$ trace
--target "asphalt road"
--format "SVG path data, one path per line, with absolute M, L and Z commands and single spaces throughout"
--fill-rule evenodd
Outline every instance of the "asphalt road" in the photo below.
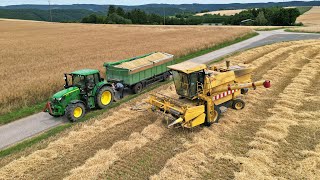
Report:
M 34 136 L 38 134 L 61 124 L 67 122 L 66 118 L 55 118 L 51 117 L 48 113 L 41 112 L 28 117 L 24 118 L 2 126 L 0 126 L 0 149 L 3 149 L 7 147 L 11 146 L 28 138 Z M 231 54 L 238 51 L 242 51 L 248 49 L 260 46 L 274 43 L 284 41 L 300 40 L 315 39 L 320 39 L 320 34 L 301 33 L 297 33 L 285 32 L 282 30 L 278 30 L 272 31 L 259 32 L 259 35 L 247 40 L 221 49 L 193 59 L 189 60 L 190 61 L 200 63 L 209 63 L 213 61 L 218 58 Z

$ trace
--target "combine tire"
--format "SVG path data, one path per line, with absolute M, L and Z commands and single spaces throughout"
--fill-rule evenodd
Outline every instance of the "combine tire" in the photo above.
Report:
M 136 94 L 140 93 L 142 91 L 143 87 L 142 83 L 138 83 L 136 84 L 135 84 L 133 88 L 133 92 Z
M 107 107 L 111 104 L 112 104 L 112 103 L 114 99 L 114 95 L 113 91 L 110 87 L 104 86 L 106 87 L 101 88 L 97 94 L 96 98 L 97 106 L 101 109 L 103 109 Z
M 214 123 L 218 123 L 221 116 L 221 111 L 219 107 L 215 105 L 214 106 L 214 111 L 216 115 L 213 121 L 210 122 L 206 120 L 204 124 L 204 125 L 208 127 L 212 125 Z
M 245 102 L 243 100 L 239 99 L 235 99 L 232 104 L 232 108 L 236 110 L 240 110 L 244 108 L 245 106 Z
M 85 115 L 86 111 L 84 104 L 80 103 L 77 103 L 73 104 L 69 104 L 66 109 L 66 115 L 69 121 L 70 120 L 71 122 L 75 122 L 77 121 L 83 117 Z

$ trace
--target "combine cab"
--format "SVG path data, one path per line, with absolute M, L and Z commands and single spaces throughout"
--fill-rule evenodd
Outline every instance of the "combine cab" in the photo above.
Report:
M 148 103 L 152 105 L 152 110 L 158 110 L 172 115 L 176 119 L 168 127 L 178 124 L 187 128 L 191 128 L 203 124 L 209 126 L 213 123 L 218 121 L 220 117 L 222 107 L 228 108 L 231 107 L 237 110 L 243 109 L 245 105 L 244 101 L 240 99 L 241 94 L 247 94 L 249 88 L 255 89 L 259 86 L 270 87 L 270 81 L 264 80 L 262 81 L 252 82 L 251 77 L 253 70 L 253 68 L 246 66 L 234 66 L 230 67 L 228 61 L 226 68 L 219 68 L 215 67 L 209 68 L 204 64 L 199 64 L 191 62 L 185 62 L 168 67 L 172 70 L 174 82 L 177 94 L 180 96 L 180 100 L 173 99 L 157 94 L 152 95 L 148 101 Z

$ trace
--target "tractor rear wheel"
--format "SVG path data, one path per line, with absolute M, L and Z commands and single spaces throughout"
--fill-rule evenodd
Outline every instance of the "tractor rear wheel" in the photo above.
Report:
M 85 107 L 83 103 L 77 103 L 73 104 L 69 104 L 66 109 L 66 115 L 69 121 L 70 120 L 71 122 L 75 122 L 77 121 L 83 117 L 85 115 L 86 111 Z
M 102 109 L 106 108 L 107 107 L 111 104 L 112 104 L 112 103 L 114 99 L 114 95 L 113 91 L 110 87 L 106 86 L 102 88 L 101 88 L 97 94 L 96 98 L 97 106 Z
M 219 106 L 214 105 L 214 108 L 215 118 L 210 122 L 206 120 L 204 124 L 204 125 L 209 127 L 210 126 L 214 123 L 218 123 L 221 116 L 221 111 Z
M 138 83 L 136 84 L 135 84 L 133 88 L 133 92 L 136 94 L 140 93 L 142 91 L 143 87 L 142 83 Z
M 239 99 L 235 99 L 232 104 L 232 108 L 236 110 L 240 110 L 244 108 L 245 106 L 245 102 L 243 100 Z

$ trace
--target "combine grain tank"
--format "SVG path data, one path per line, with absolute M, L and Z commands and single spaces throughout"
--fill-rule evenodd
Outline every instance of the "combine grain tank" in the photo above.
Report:
M 116 62 L 106 63 L 104 65 L 106 68 L 106 81 L 114 83 L 122 83 L 126 87 L 132 89 L 134 93 L 138 93 L 142 91 L 142 89 L 152 83 L 159 81 L 165 81 L 170 77 L 170 73 L 167 67 L 174 64 L 173 58 L 174 56 L 170 54 L 161 52 L 152 53 Z

